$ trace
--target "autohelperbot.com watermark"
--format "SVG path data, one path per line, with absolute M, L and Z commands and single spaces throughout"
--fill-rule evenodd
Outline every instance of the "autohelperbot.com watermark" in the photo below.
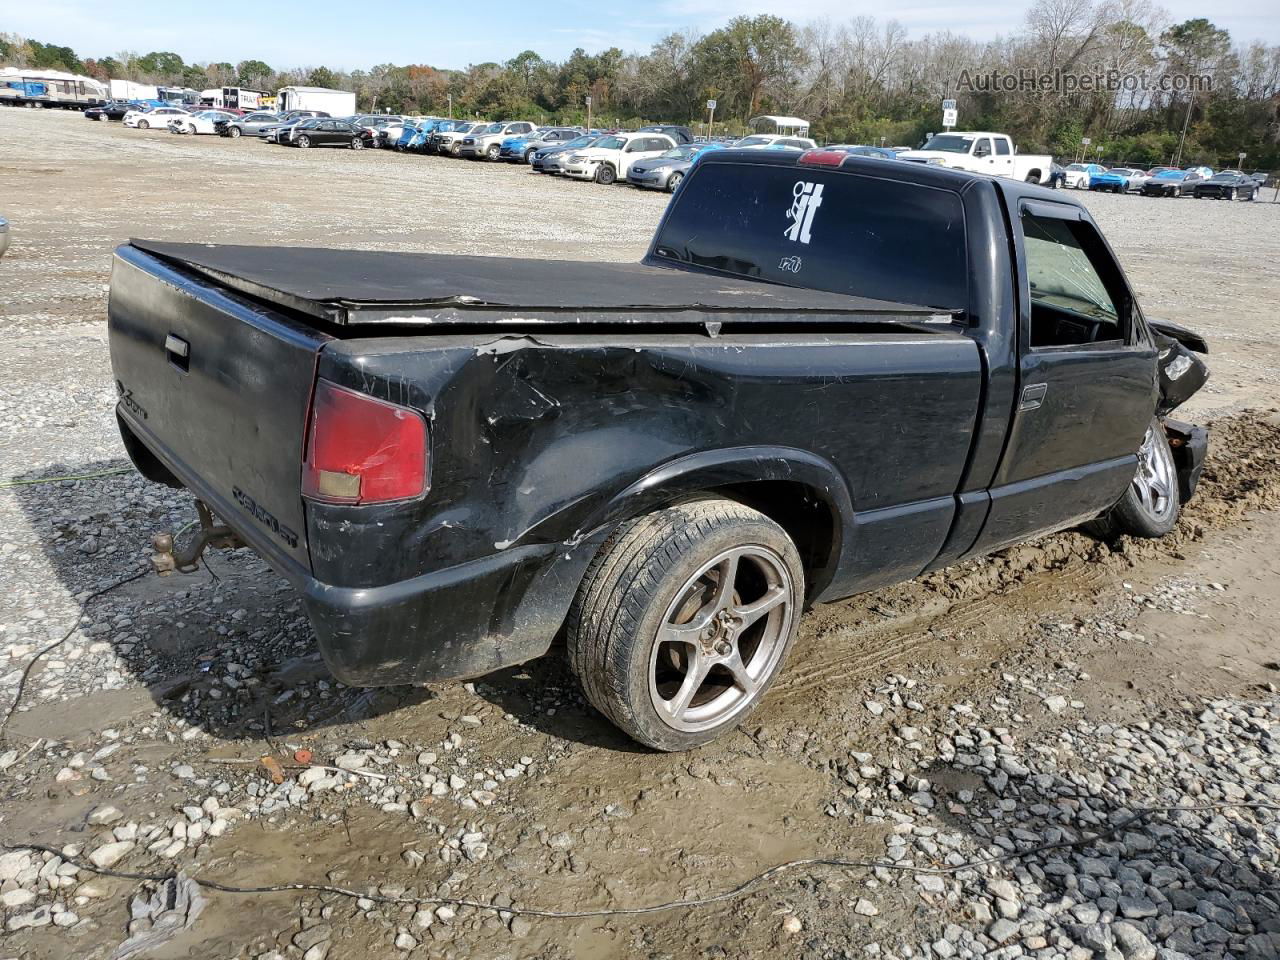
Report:
M 1051 93 L 1064 94 L 1099 92 L 1115 93 L 1126 92 L 1197 93 L 1213 90 L 1213 76 L 1205 74 L 1183 73 L 1162 73 L 1154 75 L 1113 70 L 1090 72 L 1069 71 L 1058 68 L 1047 70 L 1020 68 L 1016 70 L 961 71 L 955 86 L 956 93 Z

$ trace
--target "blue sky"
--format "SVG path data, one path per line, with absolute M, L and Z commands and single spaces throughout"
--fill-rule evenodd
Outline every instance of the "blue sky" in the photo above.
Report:
M 592 52 L 614 45 L 627 51 L 644 50 L 668 31 L 690 27 L 707 33 L 738 13 L 781 12 L 798 22 L 825 16 L 837 20 L 861 14 L 899 19 L 913 36 L 945 29 L 983 39 L 1018 29 L 1028 4 L 1022 2 L 948 4 L 933 0 L 900 0 L 893 4 L 863 0 L 792 0 L 784 5 L 772 0 L 617 0 L 605 3 L 576 0 L 462 3 L 418 2 L 411 0 L 308 0 L 276 0 L 258 5 L 185 2 L 181 0 L 135 0 L 121 5 L 104 5 L 98 0 L 14 0 L 0 19 L 0 30 L 73 47 L 82 56 L 105 56 L 125 49 L 135 51 L 172 50 L 188 61 L 262 59 L 275 68 L 322 65 L 351 69 L 382 63 L 422 63 L 459 69 L 473 62 L 506 59 L 528 48 L 550 59 L 560 59 L 578 45 Z M 1195 0 L 1168 0 L 1162 4 L 1177 20 L 1206 15 L 1238 40 L 1260 39 L 1280 44 L 1280 5 L 1273 0 L 1234 0 L 1214 5 Z M 226 11 L 261 12 L 257 25 L 237 27 Z

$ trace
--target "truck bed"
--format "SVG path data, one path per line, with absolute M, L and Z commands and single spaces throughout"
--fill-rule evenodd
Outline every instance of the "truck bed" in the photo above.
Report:
M 595 313 L 616 324 L 619 313 L 644 313 L 648 322 L 686 311 L 768 320 L 783 314 L 820 318 L 918 322 L 951 318 L 931 307 L 884 301 L 654 265 L 327 249 L 202 244 L 133 240 L 131 245 L 180 269 L 201 275 L 239 293 L 336 325 L 476 323 L 475 311 L 502 310 L 554 315 L 546 320 L 589 323 Z

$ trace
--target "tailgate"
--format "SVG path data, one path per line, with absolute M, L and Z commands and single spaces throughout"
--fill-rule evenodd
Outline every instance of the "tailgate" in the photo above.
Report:
M 129 245 L 118 249 L 113 263 L 108 314 L 110 355 L 120 397 L 119 411 L 137 435 L 179 478 L 268 559 L 287 559 L 310 570 L 300 483 L 305 426 L 315 374 L 316 356 L 328 338 L 312 329 L 178 270 Z

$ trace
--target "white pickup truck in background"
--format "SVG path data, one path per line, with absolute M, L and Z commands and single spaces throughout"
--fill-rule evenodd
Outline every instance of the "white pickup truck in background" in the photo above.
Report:
M 1004 134 L 985 132 L 951 132 L 933 135 L 920 149 L 899 153 L 898 159 L 937 164 L 968 171 L 1038 183 L 1047 181 L 1050 173 L 1052 158 L 1046 155 L 1019 155 L 1011 138 Z

